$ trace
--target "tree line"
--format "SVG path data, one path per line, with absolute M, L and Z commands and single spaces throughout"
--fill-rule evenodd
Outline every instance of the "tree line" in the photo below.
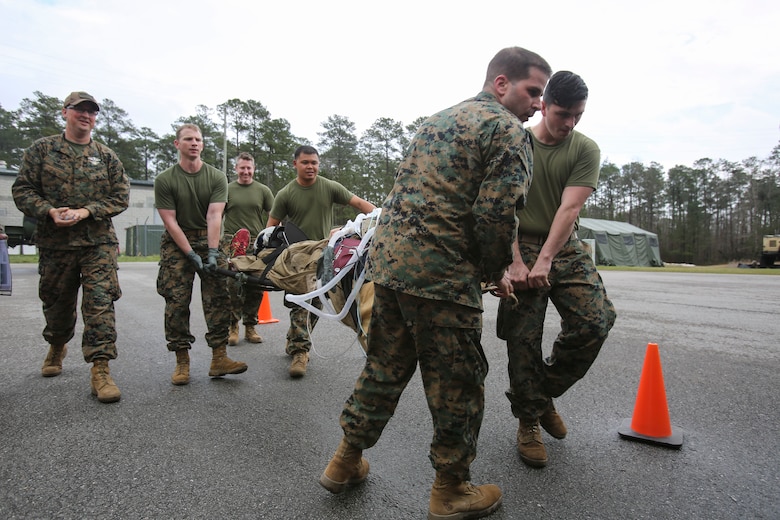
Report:
M 153 180 L 156 175 L 178 161 L 173 143 L 176 128 L 183 123 L 196 123 L 203 132 L 205 148 L 202 155 L 206 162 L 221 168 L 225 164 L 229 180 L 234 178 L 231 160 L 241 152 L 251 153 L 256 159 L 256 179 L 265 184 L 275 193 L 295 176 L 291 161 L 295 148 L 302 144 L 313 144 L 321 152 L 321 174 L 343 184 L 357 195 L 380 205 L 392 185 L 394 174 L 415 131 L 424 118 L 420 117 L 407 125 L 388 117 L 379 118 L 359 137 L 356 132 L 356 126 L 347 116 L 331 115 L 323 122 L 316 143 L 291 133 L 289 121 L 273 117 L 260 101 L 231 99 L 213 108 L 200 104 L 193 115 L 181 117 L 172 123 L 170 132 L 160 136 L 150 128 L 135 126 L 126 111 L 109 99 L 104 98 L 92 137 L 113 149 L 122 160 L 129 177 L 140 180 Z M 765 158 L 750 157 L 739 162 L 701 158 L 691 166 L 677 165 L 667 171 L 658 163 L 645 164 L 634 162 L 620 166 L 607 161 L 602 164 L 598 189 L 588 200 L 581 215 L 587 217 L 628 222 L 658 235 L 662 258 L 666 262 L 685 262 L 705 265 L 757 259 L 762 235 L 780 233 L 780 142 Z M 17 110 L 7 110 L 0 105 L 0 157 L 10 168 L 18 168 L 24 150 L 36 139 L 64 131 L 60 99 L 35 91 L 33 97 L 23 99 Z M 341 208 L 335 218 L 345 220 L 353 216 L 348 208 Z

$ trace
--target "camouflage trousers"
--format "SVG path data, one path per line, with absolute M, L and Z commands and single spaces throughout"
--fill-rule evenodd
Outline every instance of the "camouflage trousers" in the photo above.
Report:
M 166 299 L 164 321 L 167 347 L 170 352 L 190 348 L 196 338 L 190 333 L 190 307 L 196 275 L 200 278 L 201 301 L 207 328 L 205 338 L 209 347 L 216 348 L 227 345 L 230 320 L 229 298 L 223 275 L 209 274 L 198 275 L 193 265 L 174 242 L 168 233 L 164 232 L 161 239 L 159 268 L 157 280 L 157 292 Z M 207 237 L 188 232 L 187 237 L 194 251 L 206 262 L 208 251 Z M 227 268 L 226 260 L 221 256 L 218 261 L 218 267 Z
M 227 277 L 225 281 L 229 295 L 230 307 L 231 323 L 237 323 L 240 321 L 246 326 L 253 326 L 258 324 L 258 315 L 264 292 L 258 285 L 252 284 L 242 284 L 237 280 L 233 278 Z M 226 257 L 230 255 L 230 242 L 233 235 L 225 235 L 222 240 L 221 244 L 221 248 Z
M 64 344 L 73 339 L 77 316 L 76 311 L 79 287 L 82 291 L 81 309 L 84 326 L 82 338 L 82 355 L 89 364 L 95 359 L 113 359 L 117 358 L 114 302 L 122 296 L 117 274 L 117 244 L 103 244 L 74 250 L 55 250 L 47 248 L 39 248 L 39 294 L 46 323 L 43 333 L 44 339 L 51 344 Z
M 229 295 L 230 307 L 230 319 L 231 323 L 235 323 L 242 322 L 247 327 L 257 325 L 259 310 L 264 294 L 263 290 L 257 285 L 251 284 L 241 284 L 236 279 L 228 278 L 226 282 Z
M 427 403 L 432 415 L 434 432 L 428 457 L 434 469 L 464 480 L 470 480 L 469 468 L 476 455 L 477 442 L 484 412 L 484 381 L 488 371 L 488 364 L 481 345 L 482 316 L 480 310 L 449 302 L 432 300 L 404 294 L 375 284 L 375 296 L 370 328 L 366 363 L 342 412 L 340 423 L 348 443 L 362 449 L 370 448 L 377 442 L 386 424 L 393 415 L 401 395 L 419 365 Z
M 585 243 L 579 240 L 568 241 L 553 261 L 549 276 L 550 288 L 514 292 L 520 304 L 513 306 L 503 299 L 499 306 L 497 331 L 500 338 L 507 341 L 510 388 L 506 393 L 514 416 L 526 420 L 532 420 L 542 415 L 553 397 L 558 397 L 584 376 L 594 362 L 614 323 L 616 314 Z M 549 357 L 543 358 L 542 339 L 548 300 L 552 302 L 561 317 L 561 330 L 553 343 Z M 520 242 L 520 250 L 524 261 L 530 269 L 537 259 L 541 246 Z
M 318 320 L 318 316 L 294 304 L 290 303 L 285 300 L 285 306 L 290 307 L 290 326 L 287 333 L 286 353 L 291 356 L 299 352 L 309 352 L 311 348 L 311 343 L 310 332 L 312 332 Z M 315 299 L 310 302 L 315 308 L 322 309 L 322 304 L 319 299 Z

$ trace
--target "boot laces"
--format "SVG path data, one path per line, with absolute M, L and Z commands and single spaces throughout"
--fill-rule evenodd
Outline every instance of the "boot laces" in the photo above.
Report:
M 540 424 L 537 420 L 532 423 L 528 424 L 522 422 L 518 433 L 522 443 L 526 443 L 534 441 L 538 441 L 541 434 Z
M 467 481 L 466 483 L 465 481 L 464 492 L 467 494 L 474 495 L 478 495 L 479 493 L 477 486 L 476 486 L 472 483 Z

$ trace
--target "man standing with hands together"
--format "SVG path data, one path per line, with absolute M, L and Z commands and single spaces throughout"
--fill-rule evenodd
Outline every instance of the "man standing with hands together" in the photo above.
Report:
M 82 288 L 82 316 L 84 323 L 82 338 L 82 353 L 85 361 L 91 364 L 91 391 L 101 403 L 117 402 L 122 395 L 110 374 L 108 362 L 117 358 L 114 302 L 122 296 L 117 273 L 117 255 L 118 241 L 111 217 L 126 210 L 129 202 L 130 185 L 121 162 L 112 150 L 91 138 L 100 108 L 94 97 L 84 91 L 76 91 L 66 98 L 62 112 L 66 127 L 63 134 L 37 140 L 24 154 L 20 170 L 12 189 L 15 204 L 24 214 L 37 219 L 36 233 L 39 256 L 39 293 L 46 322 L 42 337 L 51 345 L 41 371 L 44 377 L 58 376 L 62 371 L 62 363 L 67 351 L 66 343 L 74 337 L 78 292 Z

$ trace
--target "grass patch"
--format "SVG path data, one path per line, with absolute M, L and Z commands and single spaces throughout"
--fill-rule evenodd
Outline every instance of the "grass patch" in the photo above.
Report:
M 133 256 L 121 255 L 117 258 L 119 262 L 155 262 L 155 263 L 159 262 L 159 255 L 141 256 Z
M 29 264 L 38 262 L 38 254 L 30 255 L 25 254 L 25 255 L 16 254 L 14 255 L 9 255 L 9 260 L 10 264 Z
M 121 255 L 117 258 L 120 263 L 125 262 L 159 262 L 159 255 L 141 256 L 133 256 Z M 11 264 L 24 264 L 37 263 L 39 259 L 38 254 L 30 255 L 20 255 L 9 255 L 9 260 Z
M 665 273 L 674 272 L 686 273 L 709 274 L 740 274 L 763 275 L 780 275 L 780 269 L 776 268 L 740 268 L 732 265 L 698 266 L 668 265 L 663 267 L 641 267 L 619 266 L 598 266 L 598 270 L 603 271 L 630 271 L 653 272 L 661 272 Z
M 740 268 L 735 265 L 698 266 L 676 265 L 669 265 L 660 267 L 605 266 L 601 265 L 597 268 L 602 271 L 629 271 L 652 272 L 662 272 L 666 273 L 673 272 L 690 273 L 713 274 L 741 274 L 764 275 L 780 275 L 780 268 Z M 159 255 L 141 256 L 133 256 L 121 255 L 117 258 L 120 263 L 125 262 L 159 262 Z M 10 264 L 38 263 L 38 255 L 9 255 Z

